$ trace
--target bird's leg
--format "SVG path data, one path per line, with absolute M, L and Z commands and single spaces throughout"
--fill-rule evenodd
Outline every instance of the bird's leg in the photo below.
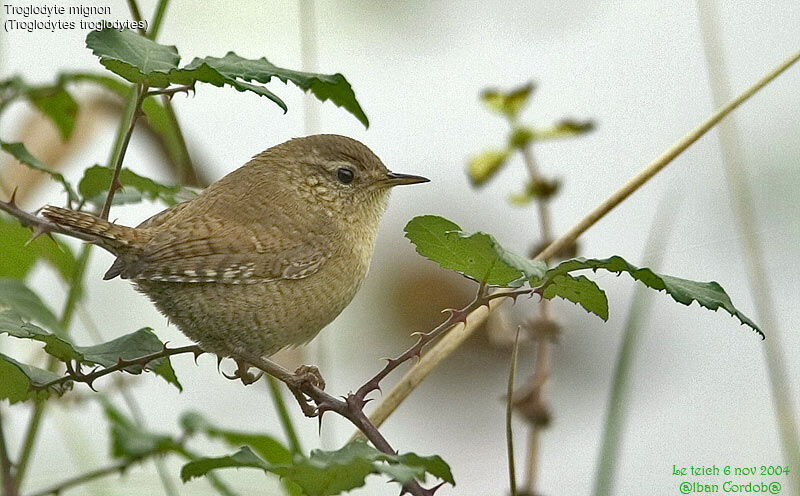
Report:
M 255 375 L 249 372 L 250 366 L 245 362 L 240 360 L 234 359 L 237 364 L 237 370 L 233 374 L 229 375 L 223 372 L 222 375 L 231 380 L 240 380 L 245 386 L 256 382 L 263 376 L 263 371 Z

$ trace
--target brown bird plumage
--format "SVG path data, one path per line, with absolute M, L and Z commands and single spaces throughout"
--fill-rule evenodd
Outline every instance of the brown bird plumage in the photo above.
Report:
M 366 276 L 379 224 L 391 186 L 428 181 L 421 177 L 390 173 L 374 153 L 356 140 L 336 135 L 316 135 L 289 141 L 266 150 L 241 167 L 210 186 L 196 198 L 174 206 L 150 218 L 134 228 L 117 225 L 85 213 L 48 206 L 41 212 L 48 220 L 95 238 L 92 242 L 118 257 L 104 277 L 131 279 L 180 330 L 206 350 L 222 356 L 256 355 L 266 357 L 285 347 L 308 342 L 350 302 Z

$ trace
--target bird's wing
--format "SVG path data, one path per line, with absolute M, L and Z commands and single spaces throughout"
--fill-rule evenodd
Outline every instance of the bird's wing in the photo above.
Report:
M 301 279 L 315 273 L 325 262 L 329 253 L 326 248 L 328 236 L 322 233 L 300 229 L 293 223 L 262 222 L 248 226 L 230 221 L 208 216 L 185 218 L 178 224 L 164 224 L 152 238 L 134 258 L 123 261 L 119 259 L 109 271 L 111 275 L 119 274 L 127 279 L 178 282 L 214 282 L 230 284 L 247 284 L 282 279 Z

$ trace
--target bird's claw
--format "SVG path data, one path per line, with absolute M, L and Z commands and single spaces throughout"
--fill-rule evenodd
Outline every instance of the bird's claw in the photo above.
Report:
M 229 375 L 224 372 L 221 372 L 224 377 L 231 380 L 240 380 L 245 386 L 256 382 L 263 376 L 263 372 L 258 373 L 257 375 L 249 372 L 249 365 L 236 359 L 237 367 L 233 374 Z

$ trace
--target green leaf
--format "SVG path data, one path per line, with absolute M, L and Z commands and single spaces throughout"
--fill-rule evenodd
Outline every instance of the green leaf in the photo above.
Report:
M 474 186 L 481 186 L 497 172 L 505 164 L 510 152 L 506 150 L 487 150 L 471 158 L 468 163 L 468 175 L 471 181 Z
M 68 195 L 68 201 L 77 201 L 77 195 L 69 182 L 66 181 L 63 175 L 50 169 L 33 156 L 25 147 L 23 143 L 11 143 L 0 140 L 0 148 L 12 155 L 23 164 L 34 169 L 47 174 L 54 180 L 61 183 Z
M 527 281 L 536 282 L 544 276 L 546 268 L 545 263 L 526 259 L 503 248 L 492 236 L 480 232 L 472 234 L 464 233 L 458 225 L 442 217 L 426 215 L 413 218 L 405 227 L 406 237 L 414 243 L 418 253 L 436 262 L 444 268 L 454 270 L 472 279 L 492 286 L 511 287 L 519 287 Z
M 131 419 L 126 416 L 103 396 L 97 397 L 102 403 L 105 415 L 111 426 L 112 457 L 121 458 L 139 460 L 148 457 L 170 453 L 185 453 L 180 443 L 168 435 L 153 433 L 138 425 Z
M 52 121 L 58 130 L 63 140 L 67 141 L 71 136 L 73 132 L 78 110 L 78 104 L 65 88 L 61 79 L 54 85 L 43 86 L 31 85 L 26 82 L 18 75 L 10 79 L 0 82 L 0 111 L 13 100 L 25 98 L 36 108 Z
M 86 39 L 86 44 L 100 60 L 101 64 L 111 71 L 134 83 L 140 83 L 152 87 L 165 87 L 171 84 L 169 77 L 170 71 L 177 69 L 180 58 L 176 47 L 159 44 L 130 30 L 117 30 L 108 28 L 103 30 L 89 32 Z
M 158 183 L 149 178 L 137 174 L 124 167 L 120 173 L 120 182 L 123 186 L 122 195 L 116 194 L 114 200 L 115 204 L 140 202 L 142 196 L 150 200 L 160 200 L 169 205 L 173 205 L 182 201 L 192 194 L 189 189 L 178 186 L 169 186 Z M 78 185 L 78 191 L 85 201 L 98 205 L 102 205 L 113 177 L 113 170 L 104 166 L 96 165 L 85 170 L 84 174 Z
M 75 351 L 80 354 L 81 361 L 85 363 L 100 365 L 107 367 L 114 365 L 121 359 L 131 360 L 162 351 L 165 345 L 157 338 L 152 329 L 146 327 L 131 333 L 101 344 L 90 346 L 74 346 Z M 163 357 L 149 362 L 144 368 L 153 372 L 160 376 L 169 383 L 182 390 L 182 386 L 178 380 L 168 357 Z M 142 373 L 142 367 L 138 365 L 133 365 L 122 369 L 127 372 L 135 375 Z
M 711 310 L 717 310 L 721 308 L 744 324 L 751 328 L 764 338 L 764 334 L 755 323 L 740 312 L 734 307 L 729 297 L 717 282 L 697 282 L 670 276 L 659 275 L 647 268 L 639 268 L 632 265 L 619 256 L 615 256 L 605 259 L 589 259 L 579 258 L 568 260 L 547 271 L 543 288 L 553 281 L 556 276 L 579 270 L 590 269 L 594 271 L 601 269 L 617 273 L 625 272 L 648 287 L 659 291 L 664 290 L 676 301 L 687 306 L 695 301 L 700 305 Z
M 59 378 L 58 374 L 26 364 L 17 361 L 5 355 L 0 354 L 0 392 L 0 400 L 7 399 L 12 404 L 33 399 L 44 399 L 53 391 L 62 394 L 71 387 L 72 383 L 61 384 L 47 390 L 38 390 L 34 389 Z
M 11 279 L 0 279 L 0 332 L 21 339 L 29 339 L 45 343 L 44 351 L 62 361 L 76 361 L 84 365 L 109 367 L 117 364 L 120 359 L 131 360 L 162 351 L 164 345 L 155 335 L 150 328 L 145 328 L 101 344 L 90 346 L 75 346 L 64 334 L 56 318 L 38 297 L 20 281 Z M 165 379 L 169 383 L 183 390 L 167 357 L 148 362 L 144 368 L 153 372 Z M 131 374 L 140 374 L 143 368 L 137 364 L 122 369 Z M 39 322 L 44 326 L 59 331 L 53 333 L 33 324 L 32 320 Z
M 589 312 L 594 313 L 604 320 L 608 320 L 608 303 L 607 298 L 603 290 L 593 281 L 582 275 L 576 277 L 566 274 L 557 274 L 543 287 L 542 298 L 551 299 L 556 296 L 563 298 L 580 305 Z
M 0 312 L 9 311 L 13 311 L 21 318 L 31 321 L 35 321 L 48 328 L 60 334 L 64 334 L 59 321 L 52 312 L 36 294 L 32 291 L 21 281 L 14 279 L 0 279 Z
M 78 104 L 69 93 L 62 87 L 54 87 L 37 89 L 29 93 L 28 97 L 32 104 L 45 115 L 51 119 L 58 129 L 61 135 L 63 141 L 68 141 L 72 134 L 76 120 L 78 111 Z
M 85 42 L 106 68 L 132 82 L 153 87 L 166 87 L 172 84 L 192 85 L 196 82 L 204 82 L 217 86 L 229 85 L 242 92 L 251 92 L 268 98 L 286 111 L 287 107 L 283 100 L 263 86 L 251 83 L 252 80 L 266 85 L 274 76 L 285 83 L 290 81 L 303 90 L 309 91 L 321 101 L 329 100 L 348 111 L 367 127 L 369 123 L 348 81 L 340 74 L 327 75 L 295 71 L 278 67 L 263 58 L 255 60 L 242 58 L 231 51 L 222 58 L 213 57 L 196 58 L 183 68 L 179 68 L 180 56 L 174 46 L 160 45 L 130 30 L 122 31 L 107 29 L 89 33 Z
M 533 140 L 539 140 L 569 137 L 586 133 L 594 130 L 595 125 L 593 121 L 577 121 L 568 119 L 561 121 L 552 127 L 533 130 Z
M 423 480 L 426 472 L 451 484 L 455 484 L 449 466 L 438 456 L 423 457 L 412 453 L 400 455 L 387 455 L 366 444 L 363 440 L 356 440 L 335 451 L 313 450 L 308 458 L 297 456 L 290 464 L 275 464 L 264 461 L 245 446 L 232 455 L 215 458 L 204 458 L 185 464 L 180 473 L 184 482 L 194 477 L 202 476 L 217 468 L 257 468 L 280 475 L 298 484 L 308 496 L 323 496 L 339 494 L 364 485 L 366 477 L 371 474 L 384 474 L 402 484 L 415 480 Z
M 0 237 L 3 241 L 0 245 L 0 278 L 11 278 L 22 279 L 28 274 L 37 260 L 41 259 L 56 269 L 64 281 L 71 281 L 76 262 L 72 251 L 69 246 L 47 236 L 43 236 L 31 241 L 32 235 L 31 231 L 21 225 L 15 220 L 0 216 Z
M 281 443 L 271 436 L 264 434 L 226 430 L 213 425 L 198 412 L 186 412 L 181 417 L 180 422 L 185 431 L 190 434 L 200 432 L 213 439 L 221 439 L 230 446 L 235 447 L 246 445 L 253 449 L 258 456 L 271 463 L 290 463 L 292 459 L 290 451 Z
M 213 470 L 221 468 L 258 468 L 268 472 L 272 465 L 265 462 L 252 452 L 251 448 L 243 447 L 238 451 L 232 455 L 220 457 L 206 457 L 191 461 L 183 466 L 180 473 L 182 481 L 186 482 L 196 477 L 204 476 Z
M 520 112 L 525 106 L 531 93 L 535 89 L 535 85 L 531 82 L 523 85 L 506 92 L 496 89 L 487 89 L 482 92 L 481 97 L 486 106 L 491 110 L 511 118 L 516 118 Z

